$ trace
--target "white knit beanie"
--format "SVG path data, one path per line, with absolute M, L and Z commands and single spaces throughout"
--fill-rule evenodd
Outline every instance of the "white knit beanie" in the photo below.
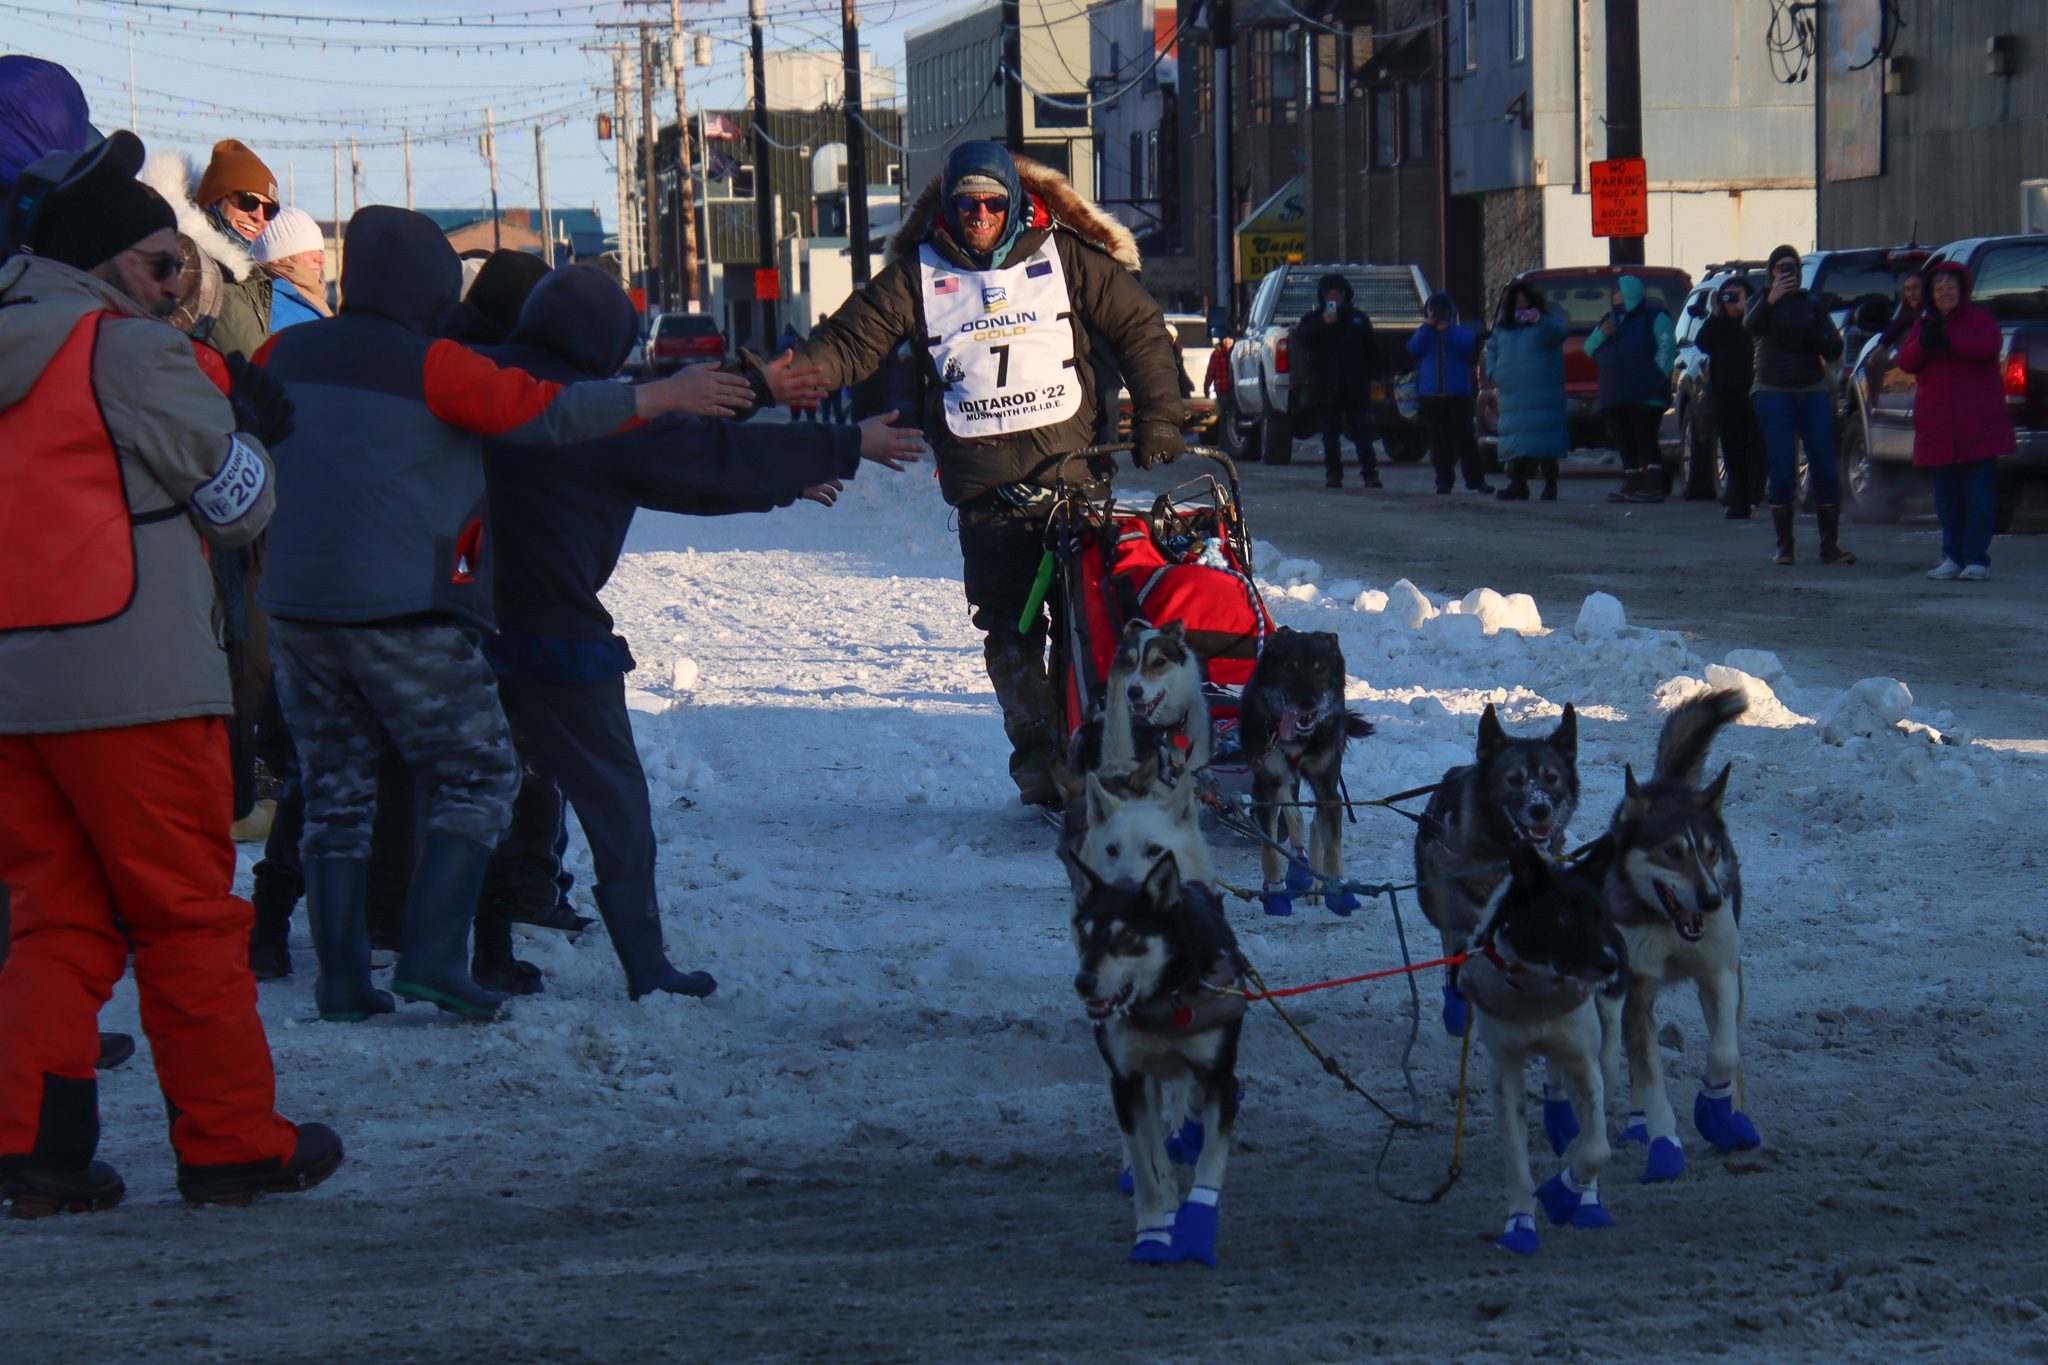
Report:
M 280 209 L 262 233 L 251 242 L 250 247 L 254 259 L 260 263 L 269 263 L 306 252 L 324 251 L 325 239 L 316 220 L 305 211 L 295 207 L 285 207 Z

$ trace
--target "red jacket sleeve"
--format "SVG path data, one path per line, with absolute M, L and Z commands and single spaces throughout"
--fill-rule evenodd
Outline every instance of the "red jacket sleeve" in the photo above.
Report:
M 205 344 L 195 341 L 191 344 L 196 363 L 209 380 L 225 395 L 230 391 L 231 381 L 221 354 Z
M 499 436 L 542 416 L 565 386 L 535 378 L 521 370 L 501 367 L 457 342 L 444 339 L 436 341 L 428 350 L 423 373 L 424 398 L 436 418 L 457 428 L 485 436 Z

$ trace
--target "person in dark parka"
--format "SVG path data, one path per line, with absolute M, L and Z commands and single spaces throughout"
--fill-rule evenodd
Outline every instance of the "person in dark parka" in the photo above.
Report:
M 496 250 L 489 255 L 459 303 L 451 310 L 442 328 L 443 336 L 472 345 L 492 345 L 504 342 L 517 322 L 523 304 L 537 283 L 551 271 L 549 265 L 538 256 L 509 248 Z
M 1746 279 L 1734 276 L 1716 289 L 1711 314 L 1696 333 L 1695 344 L 1709 360 L 1709 401 L 1727 473 L 1724 500 L 1728 519 L 1746 519 L 1765 493 L 1761 440 L 1751 400 L 1754 377 L 1753 347 L 1743 322 L 1752 291 Z
M 820 424 L 749 427 L 706 419 L 671 418 L 562 450 L 490 442 L 485 449 L 489 515 L 501 556 L 494 585 L 498 635 L 484 646 L 523 764 L 558 784 L 576 810 L 592 851 L 597 903 L 635 999 L 657 991 L 703 997 L 716 988 L 708 972 L 677 970 L 666 958 L 655 886 L 655 843 L 645 777 L 634 747 L 623 682 L 635 660 L 600 599 L 638 508 L 703 515 L 769 510 L 853 476 L 864 456 L 898 469 L 916 451 L 915 433 L 888 425 L 892 412 L 854 427 Z M 564 385 L 615 374 L 633 343 L 635 312 L 618 284 L 591 266 L 555 270 L 534 289 L 507 344 L 484 352 L 502 366 Z M 510 941 L 487 944 L 479 921 L 478 979 L 508 970 Z
M 1345 275 L 1331 272 L 1318 280 L 1318 306 L 1305 314 L 1294 330 L 1295 343 L 1305 353 L 1310 375 L 1308 398 L 1317 413 L 1323 441 L 1326 488 L 1342 486 L 1341 435 L 1348 421 L 1358 455 L 1362 486 L 1370 488 L 1380 487 L 1372 444 L 1371 390 L 1380 366 L 1374 328 L 1369 316 L 1354 304 L 1354 290 Z

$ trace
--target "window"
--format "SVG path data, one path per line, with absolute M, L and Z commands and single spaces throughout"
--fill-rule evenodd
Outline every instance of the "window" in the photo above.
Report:
M 753 166 L 749 165 L 738 166 L 732 177 L 732 197 L 738 199 L 752 199 L 755 194 Z
M 1512 63 L 1526 62 L 1528 55 L 1528 0 L 1508 0 L 1509 34 L 1509 56 Z
M 1316 107 L 1330 107 L 1344 102 L 1346 77 L 1349 69 L 1349 39 L 1335 34 L 1319 33 L 1314 36 L 1311 62 L 1312 102 Z
M 1457 41 L 1460 55 L 1455 59 L 1455 66 L 1468 73 L 1476 71 L 1478 67 L 1478 57 L 1476 46 L 1479 28 L 1478 11 L 1478 0 L 1457 0 Z
M 1403 163 L 1426 162 L 1433 159 L 1433 85 L 1426 81 L 1411 81 L 1402 86 L 1402 123 Z
M 1145 174 L 1144 133 L 1132 132 L 1129 136 L 1128 194 L 1132 200 L 1141 200 L 1149 197 Z
M 1211 129 L 1213 70 L 1210 52 L 1206 49 L 1198 54 L 1193 66 L 1193 100 L 1196 112 L 1195 132 L 1206 135 Z
M 1250 31 L 1247 42 L 1252 123 L 1288 124 L 1295 122 L 1301 83 L 1301 60 L 1300 35 L 1293 29 L 1258 28 Z
M 1033 115 L 1035 126 L 1039 128 L 1087 128 L 1089 95 L 1084 92 L 1057 92 L 1051 96 L 1035 95 Z
M 1399 143 L 1397 137 L 1397 89 L 1388 85 L 1375 88 L 1372 95 L 1371 167 L 1386 168 L 1396 164 Z

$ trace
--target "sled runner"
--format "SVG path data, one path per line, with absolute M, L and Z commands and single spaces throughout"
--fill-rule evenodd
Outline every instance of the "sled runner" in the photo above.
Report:
M 1081 474 L 1083 467 L 1130 449 L 1129 445 L 1104 445 L 1077 452 L 1064 460 L 1047 531 L 1053 578 L 1049 594 L 1055 620 L 1053 666 L 1067 739 L 1103 714 L 1107 681 L 1125 623 L 1140 618 L 1156 626 L 1182 621 L 1188 644 L 1201 662 L 1214 739 L 1209 774 L 1230 787 L 1249 785 L 1250 766 L 1237 736 L 1241 695 L 1273 626 L 1254 581 L 1250 544 L 1241 515 L 1239 483 L 1233 463 L 1219 450 L 1194 445 L 1187 454 L 1216 465 L 1170 487 L 1149 504 L 1087 494 L 1099 481 Z

